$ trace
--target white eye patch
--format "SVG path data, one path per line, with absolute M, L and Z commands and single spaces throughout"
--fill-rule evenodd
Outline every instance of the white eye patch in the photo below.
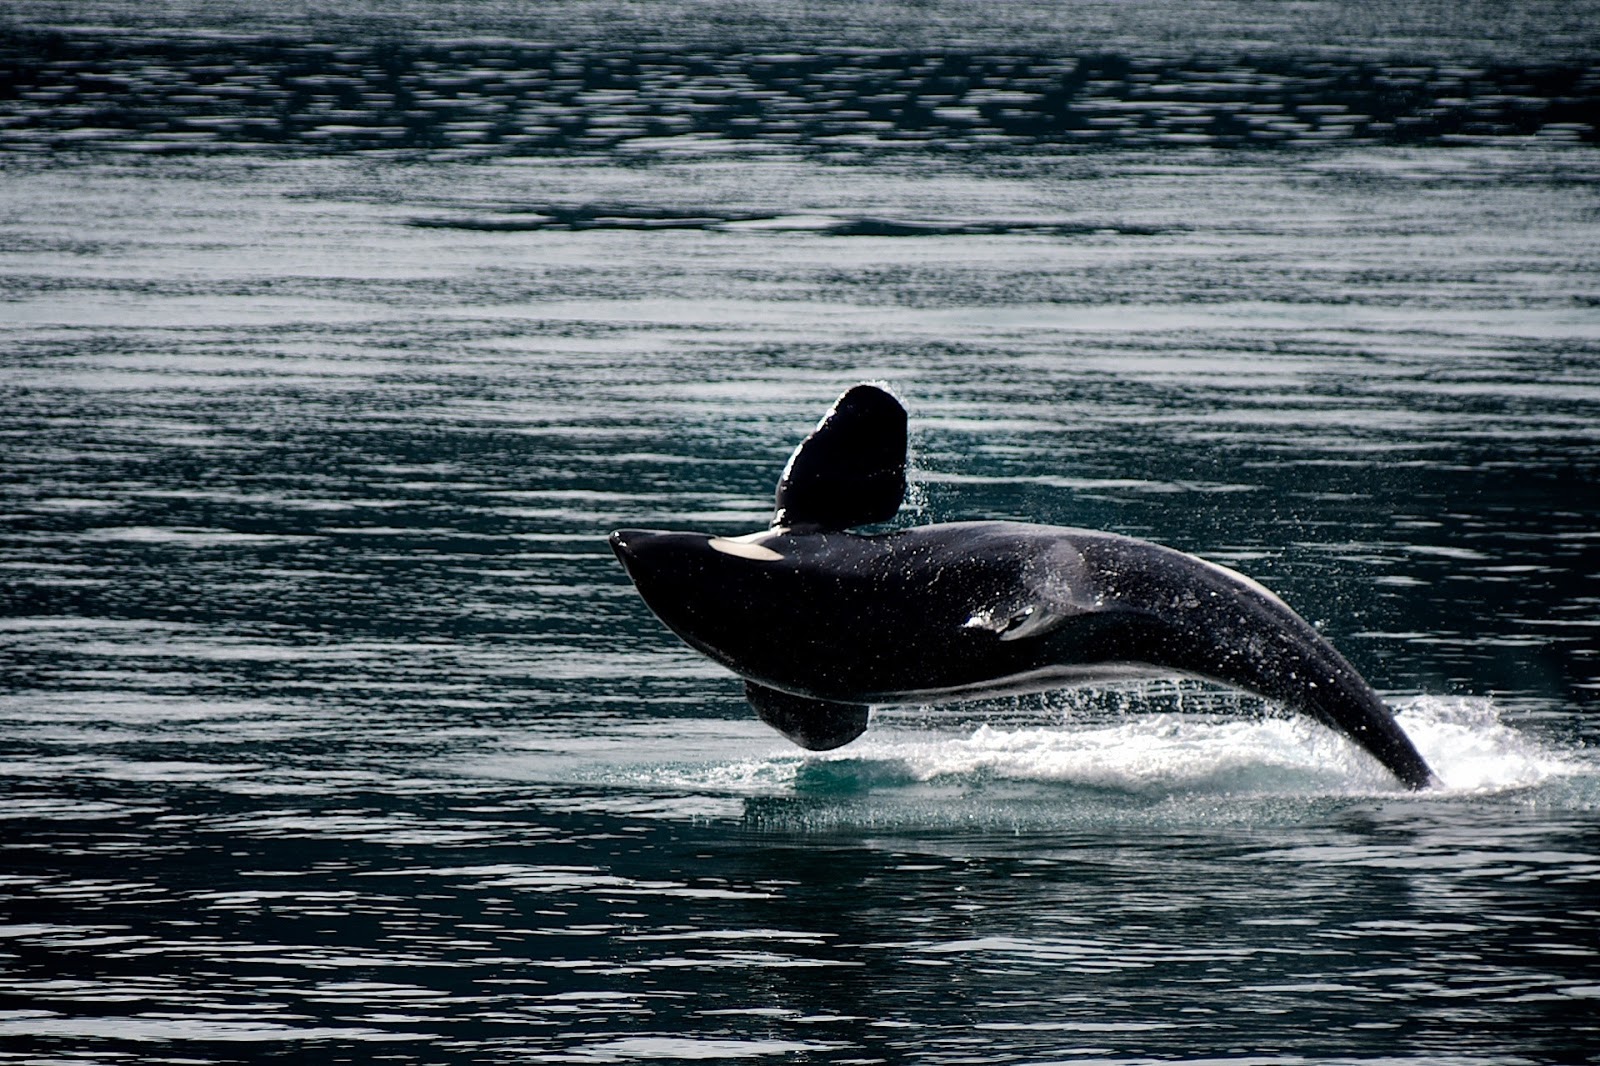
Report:
M 784 558 L 780 553 L 762 545 L 741 538 L 735 539 L 715 537 L 709 539 L 709 546 L 718 552 L 754 561 L 774 561 Z

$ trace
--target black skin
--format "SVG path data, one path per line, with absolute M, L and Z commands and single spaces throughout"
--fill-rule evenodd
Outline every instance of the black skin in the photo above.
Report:
M 1174 673 L 1212 680 L 1279 701 L 1351 737 L 1413 790 L 1438 783 L 1379 696 L 1333 647 L 1277 597 L 1244 576 L 1169 548 L 1113 534 L 1017 523 L 978 522 L 931 525 L 878 535 L 780 528 L 741 544 L 694 533 L 622 530 L 610 542 L 649 607 L 685 642 L 746 679 L 748 692 L 762 718 L 806 747 L 827 748 L 850 741 L 865 728 L 868 704 L 926 703 L 1048 689 L 1077 682 Z

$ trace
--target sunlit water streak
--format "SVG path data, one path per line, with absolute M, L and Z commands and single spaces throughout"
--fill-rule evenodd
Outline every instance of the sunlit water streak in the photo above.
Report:
M 570 46 L 449 40 L 442 22 L 397 47 L 395 81 L 460 101 L 413 116 L 317 93 L 384 90 L 372 43 L 245 42 L 271 16 L 250 12 L 214 39 L 185 36 L 152 4 L 141 35 L 16 36 L 0 159 L 0 1060 L 602 1062 L 709 1059 L 835 1062 L 1573 1062 L 1600 1054 L 1595 612 L 1600 605 L 1600 366 L 1593 126 L 1553 113 L 1593 96 L 1580 33 L 1518 9 L 1496 65 L 1453 39 L 1397 32 L 1417 61 L 1394 61 L 1376 37 L 1340 56 L 1241 50 L 1221 81 L 1216 60 L 1139 46 L 1172 11 L 1085 9 L 1115 56 L 1063 104 L 1039 57 L 1085 57 L 1033 23 L 1009 62 L 1002 28 L 914 60 L 881 39 L 870 63 L 822 40 L 787 58 L 713 47 L 636 53 L 571 29 Z M 1154 682 L 949 708 L 879 708 L 861 741 L 826 755 L 803 754 L 753 719 L 732 678 L 672 641 L 633 594 L 602 539 L 617 524 L 758 529 L 787 451 L 847 383 L 888 379 L 913 413 L 912 521 L 995 516 L 1113 529 L 1190 549 L 1261 578 L 1311 619 L 1387 694 L 1446 787 L 1407 795 L 1348 742 L 1255 700 L 1189 683 Z M 1404 136 L 1339 118 L 1304 80 L 1334 75 L 1406 82 L 1387 106 L 1429 115 Z M 557 101 L 583 120 L 570 131 L 510 142 L 471 109 Z M 1309 106 L 1278 150 L 1239 150 L 1237 119 L 1278 95 Z M 653 122 L 700 116 L 639 141 L 604 71 L 621 54 Z M 878 114 L 910 76 L 974 97 Z M 1122 108 L 1090 153 L 1066 134 L 1107 99 Z M 249 112 L 277 87 L 301 94 L 266 135 Z M 123 110 L 84 96 L 106 74 L 127 75 Z M 706 96 L 735 72 L 764 96 Z M 776 113 L 823 84 L 790 133 Z M 1545 66 L 1561 91 L 1507 85 Z M 1210 42 L 1239 12 L 1217 3 Z

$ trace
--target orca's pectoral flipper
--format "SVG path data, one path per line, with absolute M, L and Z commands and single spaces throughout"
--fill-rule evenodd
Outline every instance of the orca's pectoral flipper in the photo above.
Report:
M 867 727 L 870 709 L 866 705 L 825 701 L 778 691 L 747 680 L 745 684 L 745 693 L 761 720 L 801 746 L 814 751 L 828 750 L 842 746 L 857 738 Z
M 772 528 L 805 528 L 834 530 L 891 519 L 898 510 L 906 490 L 907 415 L 899 401 L 878 385 L 860 384 L 843 393 L 812 433 L 794 451 L 778 484 Z

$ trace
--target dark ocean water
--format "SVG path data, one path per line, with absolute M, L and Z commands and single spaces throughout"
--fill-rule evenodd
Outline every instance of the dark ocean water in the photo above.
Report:
M 635 6 L 376 3 L 349 7 L 100 3 L 0 7 L 0 1063 L 760 1061 L 834 1063 L 1578 1063 L 1600 1058 L 1600 90 L 1594 5 L 1014 5 Z M 1245 696 L 1167 680 L 954 707 L 880 709 L 861 741 L 807 755 L 753 719 L 735 679 L 675 642 L 642 605 L 604 543 L 615 526 L 759 529 L 787 453 L 846 386 L 887 379 L 911 408 L 914 487 L 903 523 L 998 516 L 1122 531 L 1195 552 L 1258 577 L 1318 625 L 1390 700 L 1446 787 L 1414 796 L 1334 734 Z

